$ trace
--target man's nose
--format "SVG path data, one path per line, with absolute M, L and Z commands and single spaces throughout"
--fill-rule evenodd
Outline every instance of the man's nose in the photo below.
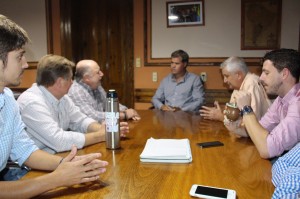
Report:
M 25 56 L 23 56 L 22 61 L 22 68 L 24 69 L 29 67 L 29 65 L 28 64 Z

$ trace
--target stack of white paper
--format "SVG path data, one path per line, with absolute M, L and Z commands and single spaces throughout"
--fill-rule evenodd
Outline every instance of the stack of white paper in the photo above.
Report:
M 175 163 L 188 163 L 192 161 L 192 157 L 189 140 L 187 139 L 155 139 L 152 138 L 148 139 L 144 149 L 140 156 L 140 160 L 143 162 L 154 162 Z

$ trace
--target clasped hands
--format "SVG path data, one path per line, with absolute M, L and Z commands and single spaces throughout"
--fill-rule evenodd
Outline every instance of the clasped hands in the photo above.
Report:
M 172 111 L 172 112 L 176 111 L 180 111 L 181 109 L 178 107 L 174 107 L 166 105 L 162 105 L 160 109 L 160 110 L 165 111 Z
M 98 159 L 102 155 L 99 153 L 93 153 L 85 155 L 76 156 L 77 152 L 77 148 L 74 146 L 72 146 L 72 150 L 63 160 L 58 166 L 56 170 L 51 173 L 51 174 L 57 182 L 56 185 L 61 186 L 71 186 L 75 184 L 84 183 L 94 181 L 99 179 L 99 175 L 107 171 L 105 167 L 109 164 L 107 161 L 103 161 Z
M 141 118 L 137 112 L 136 110 L 132 109 L 126 109 L 125 111 L 121 112 L 120 117 L 126 120 L 129 119 L 133 119 L 131 120 L 137 121 L 141 119 Z

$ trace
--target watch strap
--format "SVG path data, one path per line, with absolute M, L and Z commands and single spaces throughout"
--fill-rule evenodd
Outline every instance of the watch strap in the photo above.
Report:
M 241 115 L 243 118 L 243 116 L 248 114 L 253 113 L 253 110 L 251 106 L 246 105 L 246 106 L 243 107 L 241 111 Z

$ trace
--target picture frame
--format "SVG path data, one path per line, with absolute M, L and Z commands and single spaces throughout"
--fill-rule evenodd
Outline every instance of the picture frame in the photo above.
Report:
M 280 48 L 281 22 L 282 0 L 242 0 L 241 3 L 241 50 L 271 50 Z
M 169 28 L 173 27 L 194 26 L 203 26 L 205 25 L 204 20 L 204 0 L 196 0 L 192 1 L 180 1 L 166 2 L 167 14 L 167 27 Z

